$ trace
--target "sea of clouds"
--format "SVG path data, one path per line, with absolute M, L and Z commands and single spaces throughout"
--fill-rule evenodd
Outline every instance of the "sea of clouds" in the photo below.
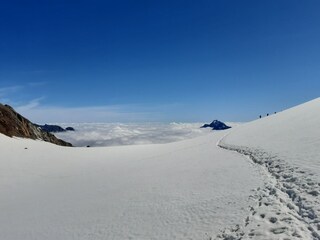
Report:
M 212 129 L 204 129 L 199 127 L 203 125 L 202 123 L 146 123 L 132 124 L 107 123 L 72 123 L 68 124 L 57 124 L 63 127 L 71 127 L 75 128 L 75 131 L 70 131 L 59 133 L 54 133 L 57 137 L 71 143 L 75 146 L 80 147 L 90 146 L 92 147 L 105 146 L 128 145 L 146 144 L 165 143 L 179 141 L 196 137 L 209 133 Z

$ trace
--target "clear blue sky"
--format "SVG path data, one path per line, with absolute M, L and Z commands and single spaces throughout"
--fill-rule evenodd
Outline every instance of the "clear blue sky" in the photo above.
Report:
M 133 121 L 209 121 L 216 119 L 235 121 L 244 121 L 255 119 L 258 115 L 281 110 L 318 97 L 320 88 L 320 1 L 274 0 L 269 1 L 225 0 L 203 0 L 115 1 L 59 1 L 16 1 L 2 1 L 0 11 L 0 102 L 11 104 L 34 121 Z

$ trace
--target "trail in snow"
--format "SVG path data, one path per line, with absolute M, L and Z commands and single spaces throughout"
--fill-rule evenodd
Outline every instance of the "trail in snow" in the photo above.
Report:
M 16 240 L 97 239 L 152 239 L 156 240 L 179 239 L 195 239 L 204 240 L 213 238 L 226 240 L 243 239 L 271 240 L 286 239 L 320 239 L 320 160 L 320 98 L 310 102 L 275 115 L 246 124 L 224 132 L 212 132 L 197 138 L 166 144 L 92 148 L 64 148 L 37 141 L 12 139 L 0 134 L 0 211 L 0 240 Z M 226 132 L 230 133 L 220 141 L 219 146 L 226 149 L 236 151 L 249 157 L 250 161 L 237 153 L 213 146 Z M 219 235 L 219 230 L 229 226 L 234 226 L 223 230 Z
M 220 147 L 238 152 L 247 156 L 265 172 L 265 186 L 256 190 L 252 197 L 257 203 L 251 207 L 251 212 L 239 226 L 227 229 L 216 238 L 219 239 L 320 239 L 320 132 L 318 125 L 320 121 L 320 98 L 314 100 L 272 116 L 249 123 L 234 129 L 218 143 Z
M 293 167 L 289 166 L 278 158 L 260 150 L 256 150 L 228 145 L 221 141 L 218 146 L 226 149 L 236 151 L 249 157 L 255 163 L 259 165 L 269 173 L 269 177 L 265 178 L 265 187 L 257 189 L 252 197 L 257 203 L 250 208 L 251 213 L 246 218 L 241 227 L 228 229 L 217 238 L 227 239 L 230 237 L 245 239 L 316 239 L 320 239 L 319 233 L 320 227 L 319 213 L 320 207 L 319 196 L 320 184 L 311 180 L 310 175 L 305 175 L 305 172 Z

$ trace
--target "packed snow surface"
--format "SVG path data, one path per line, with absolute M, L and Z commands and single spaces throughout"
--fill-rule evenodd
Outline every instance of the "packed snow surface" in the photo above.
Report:
M 129 143 L 141 145 L 117 146 L 94 148 L 64 148 L 44 142 L 20 139 L 12 139 L 0 134 L 0 239 L 8 240 L 67 239 L 164 239 L 222 239 L 226 240 L 245 239 L 301 239 L 320 240 L 320 98 L 312 101 L 279 113 L 224 131 L 212 131 L 194 132 L 184 129 L 179 137 L 172 136 L 165 138 L 166 133 L 160 131 L 156 134 L 140 129 L 134 138 L 134 128 L 118 129 L 124 140 L 115 141 L 116 145 Z M 164 136 L 162 144 L 148 144 L 139 140 L 154 137 L 159 139 Z
M 242 239 L 250 238 L 255 239 L 320 239 L 320 118 L 320 98 L 282 112 L 241 126 L 233 130 L 218 144 L 224 148 L 237 151 L 250 157 L 252 161 L 261 166 L 269 175 L 263 188 L 257 190 L 255 195 L 256 205 L 251 208 L 251 214 L 247 217 L 245 225 L 242 230 L 230 234 L 231 237 L 239 236 L 239 232 L 246 233 Z
M 227 132 L 208 131 L 199 137 L 174 143 L 160 144 L 91 148 L 69 148 L 56 146 L 48 143 L 22 139 L 13 139 L 0 135 L 1 164 L 0 173 L 0 240 L 14 240 L 101 239 L 163 239 L 207 239 L 218 234 L 221 229 L 242 222 L 244 216 L 249 214 L 248 206 L 249 202 L 248 198 L 252 191 L 263 184 L 260 179 L 259 172 L 248 159 L 235 152 L 227 151 L 216 146 L 217 141 Z

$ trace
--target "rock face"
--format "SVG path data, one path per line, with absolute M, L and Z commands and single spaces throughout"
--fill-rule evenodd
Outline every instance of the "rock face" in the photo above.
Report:
M 68 127 L 64 130 L 69 131 L 74 131 L 76 130 L 72 127 Z
M 0 104 L 0 133 L 4 134 L 10 137 L 17 136 L 15 137 L 20 137 L 34 139 L 41 139 L 41 140 L 63 146 L 73 146 L 69 143 L 57 138 L 52 134 L 43 130 L 18 113 L 11 107 L 8 105 L 4 105 Z
M 232 127 L 228 126 L 222 122 L 217 120 L 215 120 L 211 123 L 209 124 L 205 124 L 200 128 L 205 128 L 209 127 L 213 129 L 214 130 L 223 130 L 231 128 Z

